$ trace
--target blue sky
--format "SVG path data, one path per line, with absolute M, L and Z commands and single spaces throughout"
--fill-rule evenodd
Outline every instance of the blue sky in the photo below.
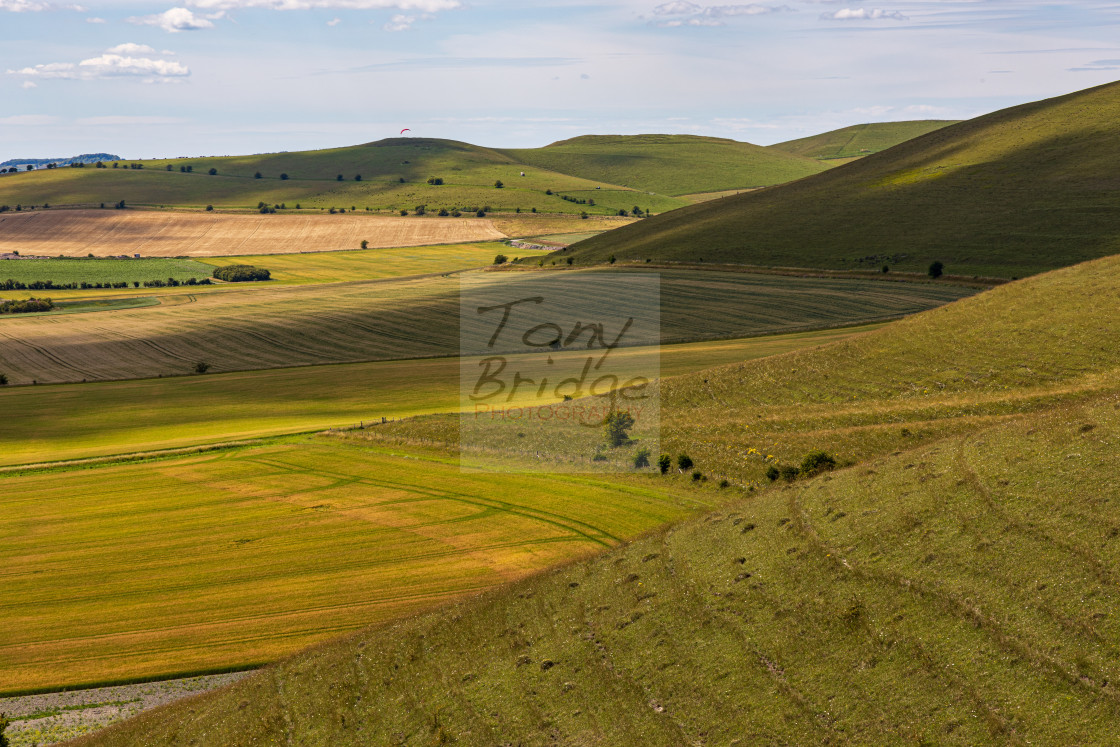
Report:
M 0 0 L 0 157 L 56 157 L 103 150 L 134 158 L 301 150 L 369 142 L 411 128 L 414 135 L 457 139 L 491 146 L 530 147 L 581 134 L 672 132 L 712 135 L 767 144 L 861 122 L 930 118 L 967 118 L 1011 105 L 1078 90 L 1120 78 L 1120 3 L 1064 0 L 767 0 L 755 3 L 624 0 L 597 4 L 568 0 L 529 3 L 506 0 L 193 0 L 188 2 Z

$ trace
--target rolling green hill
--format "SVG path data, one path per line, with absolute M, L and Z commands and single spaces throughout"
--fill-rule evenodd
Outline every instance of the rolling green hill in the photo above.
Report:
M 432 213 L 440 208 L 471 210 L 487 206 L 496 211 L 609 214 L 638 207 L 644 212 L 661 213 L 690 203 L 677 195 L 773 184 L 812 174 L 825 168 L 811 160 L 736 141 L 686 136 L 645 136 L 630 138 L 597 137 L 579 138 L 539 149 L 502 151 L 455 141 L 425 138 L 392 138 L 357 146 L 315 151 L 109 163 L 105 167 L 43 169 L 0 176 L 0 205 L 114 205 L 123 199 L 128 206 L 254 208 L 260 203 L 305 209 L 411 210 L 423 203 Z M 443 180 L 439 186 L 427 183 L 432 177 Z
M 906 141 L 959 122 L 954 120 L 917 120 L 898 122 L 870 123 L 851 126 L 808 137 L 787 141 L 769 146 L 774 150 L 819 160 L 856 158 L 882 151 Z
M 1113 344 L 1120 324 L 1120 258 L 1109 258 L 1010 284 L 836 345 L 707 371 L 666 382 L 662 422 L 673 454 L 688 449 L 708 482 L 674 474 L 646 479 L 696 485 L 697 496 L 740 491 L 738 502 L 600 556 L 419 617 L 313 649 L 221 691 L 142 715 L 83 742 L 97 745 L 230 744 L 668 744 L 1102 744 L 1111 741 L 1120 711 L 1120 592 L 1120 499 L 1114 443 L 1120 428 L 1120 350 Z M 766 464 L 791 462 L 811 448 L 825 448 L 851 467 L 759 491 L 753 478 Z M 399 443 L 414 442 L 432 420 L 402 422 Z M 363 436 L 391 442 L 393 429 Z
M 600 261 L 614 255 L 621 259 L 722 262 L 758 265 L 878 270 L 884 263 L 894 269 L 924 272 L 935 259 L 945 263 L 947 273 L 1004 277 L 1023 276 L 1120 251 L 1120 185 L 1112 165 L 1120 156 L 1120 84 L 1114 83 L 1052 99 L 1011 108 L 939 130 L 827 172 L 789 184 L 692 206 L 578 243 L 571 249 L 578 261 Z
M 763 147 L 727 139 L 684 135 L 638 135 L 634 136 L 583 136 L 557 142 L 543 148 L 506 150 L 508 157 L 536 167 L 622 185 L 643 191 L 676 196 L 764 186 L 787 182 L 820 172 L 824 167 L 803 157 L 780 153 Z
M 255 208 L 259 202 L 305 208 L 411 209 L 425 203 L 429 209 L 490 207 L 500 211 L 580 212 L 613 213 L 641 202 L 643 210 L 664 211 L 685 203 L 671 198 L 643 195 L 611 184 L 530 168 L 494 150 L 455 141 L 418 138 L 393 138 L 357 146 L 325 150 L 257 155 L 122 162 L 118 168 L 64 168 L 12 174 L 0 178 L 0 203 L 11 205 L 97 205 L 101 203 L 177 207 L 198 207 Z M 581 206 L 562 199 L 560 193 L 595 192 L 595 206 Z M 432 177 L 444 180 L 442 185 L 427 184 Z M 505 186 L 501 190 L 494 187 L 499 179 Z

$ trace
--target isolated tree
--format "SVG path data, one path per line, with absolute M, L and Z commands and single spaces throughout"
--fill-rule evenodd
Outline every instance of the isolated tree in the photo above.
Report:
M 8 383 L 8 379 L 6 375 L 4 374 L 0 374 L 0 386 L 6 386 Z
M 651 452 L 648 448 L 642 448 L 635 454 L 633 462 L 634 467 L 637 469 L 645 468 L 650 466 L 650 462 L 649 460 Z
M 171 164 L 167 164 L 166 167 L 166 171 L 170 171 L 169 172 L 173 170 Z M 182 171 L 182 166 L 181 169 Z
M 344 180 L 344 178 L 342 174 L 338 174 L 336 177 L 336 181 L 338 181 L 340 182 Z
M 476 216 L 481 218 L 486 216 L 486 214 L 485 210 L 481 209 L 480 209 L 476 212 Z
M 186 168 L 187 173 L 193 173 L 193 165 L 187 165 Z
M 209 370 L 210 366 L 207 362 L 200 361 L 196 363 L 194 369 L 195 373 L 202 374 L 206 373 Z
M 495 258 L 493 264 L 496 265 L 500 265 L 506 263 L 508 260 L 507 256 L 503 254 L 498 254 Z
M 263 178 L 261 172 L 257 171 L 256 173 L 255 171 L 254 177 L 255 179 L 259 179 Z
M 280 178 L 282 180 L 288 180 L 290 176 L 286 173 L 281 173 Z
M 216 168 L 213 167 L 209 169 L 208 174 L 211 175 L 217 175 L 218 172 Z
M 407 216 L 410 212 L 406 209 L 401 209 L 399 212 L 402 217 Z
M 666 474 L 671 466 L 672 460 L 670 456 L 666 454 L 661 454 L 658 460 L 658 467 L 661 474 Z
M 685 472 L 693 466 L 693 460 L 686 454 L 680 454 L 677 458 L 678 469 Z
M 368 247 L 368 240 L 362 240 L 360 245 L 361 249 L 367 249 Z
M 358 182 L 362 181 L 362 178 L 360 174 L 359 174 L 354 177 L 354 181 Z
M 213 205 L 207 205 L 206 210 L 207 212 L 211 212 L 214 210 Z
M 629 431 L 634 425 L 635 421 L 629 413 L 616 411 L 609 414 L 604 421 L 604 426 L 607 443 L 612 447 L 616 447 L 630 442 Z
M 935 261 L 929 266 L 928 273 L 930 277 L 935 279 L 942 276 L 944 268 L 944 264 L 940 261 Z
M 497 188 L 500 189 L 504 187 L 504 185 L 502 181 L 501 180 L 497 180 L 494 185 L 496 189 Z

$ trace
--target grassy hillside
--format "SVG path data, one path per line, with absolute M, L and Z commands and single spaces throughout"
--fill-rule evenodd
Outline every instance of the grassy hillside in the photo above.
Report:
M 255 209 L 258 203 L 318 210 L 330 208 L 400 210 L 425 204 L 433 213 L 439 209 L 491 207 L 494 211 L 526 211 L 612 214 L 621 209 L 631 210 L 637 200 L 644 210 L 664 211 L 686 203 L 666 197 L 646 195 L 610 183 L 532 168 L 498 151 L 455 141 L 417 138 L 393 138 L 363 145 L 326 150 L 255 155 L 121 162 L 119 168 L 62 168 L 0 176 L 0 203 L 10 205 L 111 205 L 125 199 L 126 204 L 177 207 L 222 207 Z M 593 194 L 595 206 L 581 205 L 561 199 L 560 194 Z M 443 185 L 427 184 L 430 177 L 443 178 Z M 130 164 L 142 164 L 142 169 L 129 168 Z M 499 179 L 506 186 L 494 188 Z
M 474 212 L 482 206 L 497 212 L 532 212 L 609 215 L 636 207 L 658 214 L 689 203 L 676 195 L 776 184 L 812 174 L 825 168 L 812 160 L 730 140 L 686 136 L 580 137 L 540 149 L 496 150 L 445 139 L 393 138 L 352 147 L 259 155 L 120 162 L 117 167 L 41 170 L 0 176 L 0 204 L 14 206 L 127 204 L 162 207 L 205 207 L 255 209 L 259 202 L 307 212 L 331 208 L 396 211 L 424 205 L 433 213 L 442 208 Z M 444 180 L 441 185 L 427 184 L 432 177 Z
M 580 261 L 620 258 L 734 262 L 747 264 L 875 270 L 885 264 L 895 269 L 923 271 L 935 260 L 944 262 L 947 273 L 1018 277 L 1120 251 L 1120 187 L 1111 165 L 1120 155 L 1120 84 L 1111 84 L 1060 97 L 1020 106 L 941 129 L 866 158 L 795 183 L 688 207 L 576 244 L 572 251 Z
M 751 144 L 727 139 L 681 135 L 638 135 L 634 136 L 584 136 L 558 142 L 543 148 L 504 150 L 511 158 L 537 167 L 634 188 L 642 191 L 674 196 L 771 185 L 790 181 L 822 171 L 824 167 L 800 156 L 796 157 Z
M 221 692 L 152 712 L 100 734 L 90 745 L 177 744 L 192 738 L 221 744 L 640 743 L 949 744 L 1108 743 L 1120 716 L 1117 569 L 1120 565 L 1120 498 L 1114 442 L 1120 430 L 1117 257 L 1015 283 L 840 344 L 696 374 L 665 383 L 662 402 L 672 450 L 687 449 L 710 480 L 695 490 L 710 496 L 751 483 L 766 461 L 788 462 L 811 448 L 827 448 L 853 467 L 754 492 L 732 505 L 589 560 L 475 599 L 306 652 Z M 650 478 L 651 483 L 691 483 L 684 474 Z M 402 423 L 401 438 L 415 438 L 426 426 Z M 728 490 L 714 487 L 721 473 L 734 481 Z
M 906 141 L 959 122 L 954 120 L 918 120 L 911 121 L 860 124 L 828 132 L 771 145 L 770 149 L 820 160 L 856 158 L 882 151 Z

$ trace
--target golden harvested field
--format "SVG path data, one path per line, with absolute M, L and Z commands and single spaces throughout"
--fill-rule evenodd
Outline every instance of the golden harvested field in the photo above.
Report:
M 260 665 L 337 634 L 406 615 L 608 546 L 689 513 L 702 503 L 670 485 L 618 485 L 588 476 L 461 474 L 455 460 L 439 453 L 398 455 L 321 436 L 283 444 L 162 461 L 0 478 L 0 573 L 6 592 L 0 603 L 0 694 Z
M 459 405 L 459 362 L 453 358 L 424 359 L 303 367 L 199 376 L 32 387 L 0 387 L 0 466 L 91 458 L 187 447 L 356 425 L 361 421 L 455 411 Z M 744 361 L 849 338 L 873 327 L 863 327 L 741 339 L 618 350 L 618 358 L 634 358 L 632 365 L 649 366 L 649 355 L 657 356 L 663 376 L 671 376 L 722 364 Z
M 492 221 L 496 229 L 510 237 L 532 237 L 545 235 L 584 232 L 601 232 L 624 226 L 634 222 L 639 219 L 616 216 L 592 216 L 583 220 L 577 215 L 520 213 L 522 214 L 504 214 L 492 216 Z
M 14 384 L 177 376 L 191 373 L 199 361 L 210 364 L 212 373 L 318 364 L 457 355 L 459 342 L 459 276 L 435 276 L 314 285 L 262 285 L 174 297 L 183 303 L 97 313 L 0 319 L 0 371 Z M 801 278 L 703 271 L 669 270 L 661 271 L 661 343 L 737 337 L 879 321 L 931 308 L 976 292 L 961 286 L 852 279 Z M 520 281 L 532 282 L 539 272 L 497 272 L 481 274 L 488 282 L 501 283 L 516 294 Z M 618 274 L 629 270 L 564 270 L 566 276 Z M 634 288 L 632 301 L 648 304 L 642 288 Z M 571 289 L 580 288 L 576 301 L 587 302 L 585 286 L 573 282 Z M 478 318 L 470 324 L 486 326 L 487 322 Z
M 28 211 L 0 216 L 0 253 L 17 251 L 25 255 L 107 256 L 140 254 L 149 257 L 196 257 L 291 253 L 359 248 L 364 239 L 373 247 L 400 247 L 470 242 L 506 238 L 490 220 L 475 217 L 451 218 L 352 214 L 330 215 L 317 211 L 309 215 L 285 214 L 271 215 L 141 211 L 131 210 L 55 210 Z

